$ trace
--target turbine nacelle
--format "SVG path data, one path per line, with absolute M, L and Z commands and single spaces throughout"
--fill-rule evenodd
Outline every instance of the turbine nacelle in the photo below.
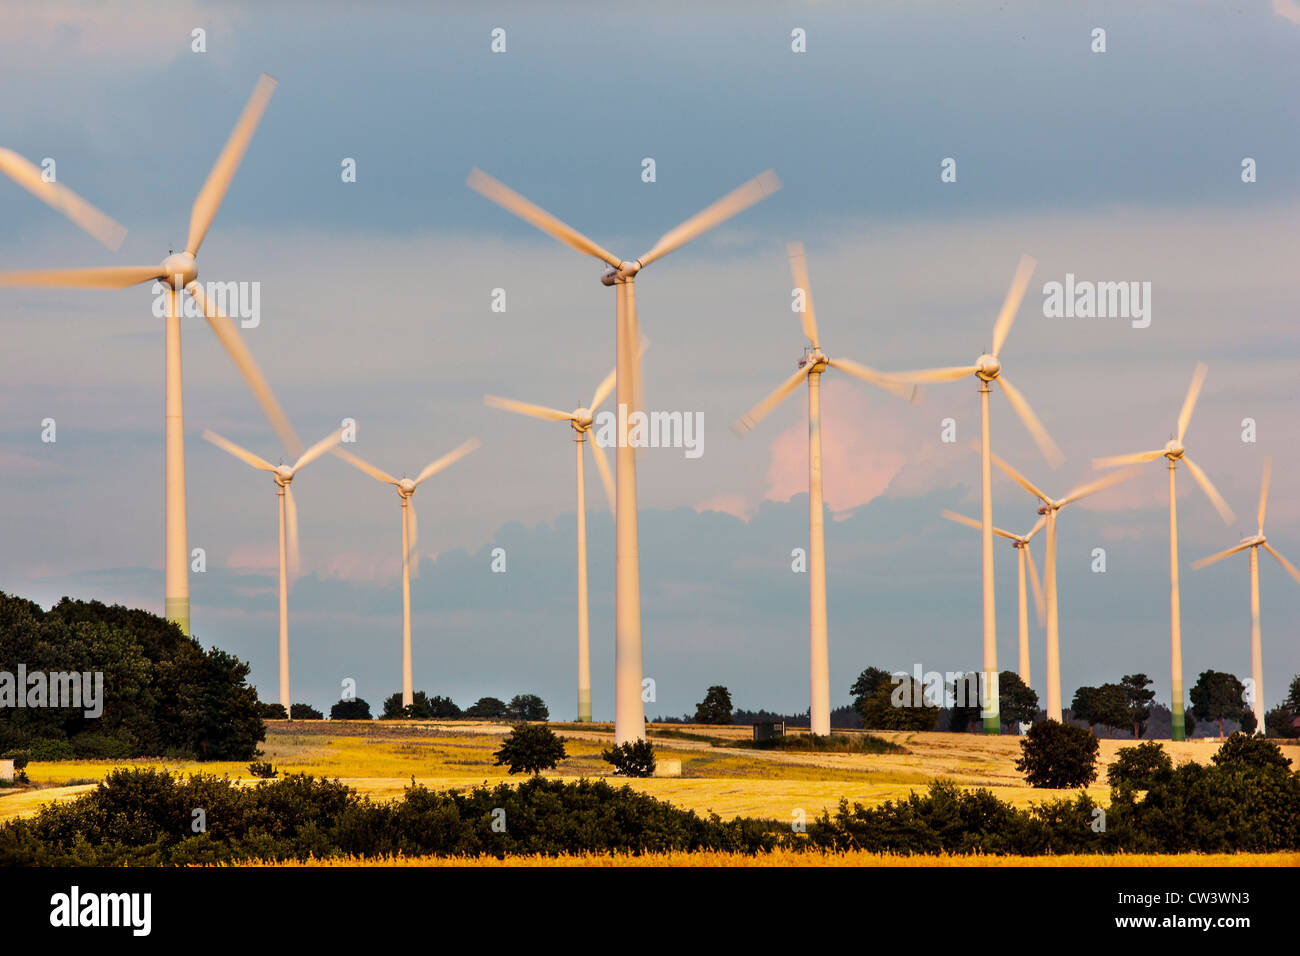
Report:
M 819 373 L 825 371 L 828 365 L 829 357 L 819 349 L 817 349 L 803 355 L 798 362 L 798 368 L 809 369 L 810 373 Z
M 602 274 L 601 283 L 607 286 L 612 286 L 619 282 L 635 276 L 641 269 L 643 264 L 638 260 L 622 261 L 618 268 L 609 268 Z
M 581 433 L 587 431 L 592 427 L 594 420 L 594 415 L 591 409 L 580 407 L 573 412 L 573 416 L 570 422 L 571 426 L 577 431 Z
M 283 487 L 288 486 L 291 482 L 294 476 L 293 468 L 289 465 L 281 464 L 276 469 L 274 473 L 277 484 Z
M 176 291 L 180 291 L 197 278 L 197 268 L 194 256 L 187 252 L 170 254 L 161 264 L 164 274 L 161 280 L 167 283 Z
M 994 355 L 986 353 L 980 356 L 976 363 L 976 374 L 982 381 L 989 382 L 997 378 L 1001 370 L 1001 365 L 998 359 Z
M 408 499 L 412 497 L 416 488 L 415 480 L 404 477 L 397 484 L 397 488 L 400 496 L 404 499 Z
M 1165 446 L 1164 454 L 1171 462 L 1183 458 L 1185 450 L 1183 444 L 1177 439 L 1171 439 Z

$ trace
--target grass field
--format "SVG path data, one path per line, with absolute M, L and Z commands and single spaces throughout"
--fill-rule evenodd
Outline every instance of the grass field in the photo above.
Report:
M 749 816 L 790 821 L 801 811 L 809 821 L 844 798 L 871 806 L 922 789 L 935 777 L 946 777 L 962 785 L 985 787 L 1019 807 L 1077 792 L 1029 789 L 1013 766 L 1020 750 L 1018 737 L 936 733 L 881 732 L 877 735 L 902 747 L 904 752 L 879 754 L 752 750 L 725 745 L 748 737 L 748 727 L 650 727 L 658 758 L 681 761 L 681 777 L 627 780 L 632 787 L 682 807 L 726 817 Z M 377 801 L 399 797 L 412 780 L 433 789 L 458 789 L 511 779 L 503 767 L 494 766 L 492 754 L 510 727 L 492 722 L 277 721 L 269 724 L 264 757 L 281 771 L 337 778 Z M 36 762 L 27 767 L 33 788 L 0 790 L 0 820 L 33 815 L 42 804 L 84 792 L 117 766 L 156 766 L 180 773 L 207 772 L 253 782 L 246 763 L 146 760 Z M 565 739 L 569 756 L 551 776 L 565 778 L 609 776 L 610 769 L 599 753 L 612 743 L 612 725 L 556 724 L 555 728 Z M 1176 762 L 1208 762 L 1220 742 L 1208 739 L 1164 744 Z M 968 865 L 969 858 L 928 860 L 854 855 L 856 862 L 877 865 Z M 1101 740 L 1101 763 L 1108 765 L 1125 741 Z M 1089 793 L 1100 802 L 1109 801 L 1104 769 Z M 1164 865 L 1171 859 L 1128 857 L 1122 865 Z M 627 859 L 570 860 L 580 865 L 626 865 Z M 710 863 L 692 856 L 694 865 L 726 865 L 725 853 Z M 1279 862 L 1275 857 L 1231 858 L 1235 862 Z M 1180 864 L 1199 865 L 1210 857 L 1173 858 Z M 676 858 L 663 857 L 650 865 L 682 865 Z M 1094 857 L 1086 857 L 1079 865 L 1105 865 Z M 768 857 L 759 865 L 791 865 Z M 993 858 L 978 858 L 980 866 L 994 864 Z M 800 858 L 801 865 L 828 861 Z M 1074 863 L 1059 857 L 1050 864 Z

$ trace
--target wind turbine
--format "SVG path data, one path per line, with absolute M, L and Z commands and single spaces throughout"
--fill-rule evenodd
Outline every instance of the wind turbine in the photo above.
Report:
M 1046 684 L 1046 712 L 1048 720 L 1062 721 L 1062 706 L 1060 676 L 1058 598 L 1056 573 L 1057 515 L 1066 506 L 1085 497 L 1134 477 L 1138 469 L 1134 468 L 1118 471 L 1075 487 L 1060 499 L 1052 499 L 994 453 L 991 458 L 999 468 L 1041 502 L 1038 512 L 1046 521 L 1046 552 L 1044 573 L 1047 609 Z
M 604 285 L 616 287 L 616 346 L 617 398 L 620 425 L 616 458 L 616 513 L 615 606 L 616 612 L 615 739 L 616 745 L 645 738 L 642 696 L 642 656 L 635 458 L 636 450 L 627 441 L 622 424 L 626 412 L 643 409 L 641 376 L 636 352 L 640 336 L 635 304 L 634 279 L 640 270 L 763 199 L 780 188 L 780 181 L 769 169 L 663 235 L 647 253 L 634 260 L 622 260 L 560 220 L 480 170 L 472 170 L 466 183 L 474 190 L 558 240 L 583 253 L 599 258 L 609 266 L 600 279 Z
M 1238 552 L 1249 549 L 1251 592 L 1251 672 L 1254 689 L 1253 709 L 1259 732 L 1264 731 L 1264 717 L 1258 550 L 1262 547 L 1276 559 L 1296 581 L 1300 583 L 1300 571 L 1268 543 L 1264 533 L 1264 524 L 1271 469 L 1271 459 L 1265 459 L 1258 510 L 1258 523 L 1256 535 L 1244 539 L 1236 546 L 1194 562 L 1191 567 L 1197 570 Z
M 986 673 L 997 673 L 996 612 L 994 593 L 993 536 L 991 490 L 989 411 L 990 382 L 998 381 L 1008 400 L 1053 468 L 1059 467 L 1063 456 L 1019 390 L 1006 379 L 998 357 L 1013 323 L 1037 261 L 1027 254 L 1023 254 L 993 329 L 991 352 L 981 355 L 974 365 L 940 368 L 893 374 L 896 379 L 918 382 L 948 382 L 974 375 L 980 380 L 981 416 L 982 501 L 981 517 L 982 553 L 983 665 Z M 992 712 L 985 717 L 985 733 L 999 734 L 1001 727 L 996 701 L 992 701 Z
M 203 438 L 256 468 L 273 473 L 278 499 L 279 539 L 279 680 L 280 700 L 288 715 L 291 708 L 289 674 L 288 616 L 287 607 L 288 573 L 297 574 L 299 563 L 298 518 L 290 484 L 299 470 L 325 453 L 340 441 L 343 430 L 339 429 L 306 450 L 293 465 L 273 465 L 249 451 L 205 428 Z M 286 562 L 286 515 L 288 530 L 288 554 Z
M 1031 539 L 1045 526 L 1046 517 L 1041 517 L 1028 533 L 1019 535 L 994 527 L 994 534 L 1012 541 L 1012 545 L 1018 554 L 1018 573 L 1019 677 L 1026 686 L 1031 686 L 1031 674 L 1026 586 L 1026 564 L 1028 568 L 1032 586 L 1037 618 L 1040 626 L 1045 624 L 1043 589 L 1029 548 Z M 944 518 L 981 531 L 982 527 L 978 521 L 945 509 L 942 513 Z
M 613 369 L 598 386 L 589 405 L 570 412 L 486 394 L 484 402 L 490 406 L 551 421 L 568 421 L 575 434 L 577 491 L 578 701 L 577 721 L 585 722 L 591 721 L 591 701 L 586 526 L 585 484 L 583 447 L 593 424 L 595 410 L 606 400 L 615 386 L 618 371 Z M 591 443 L 593 454 L 612 512 L 616 501 L 614 482 L 603 450 L 593 435 Z
M 125 237 L 127 230 L 67 187 L 55 181 L 46 181 L 41 169 L 11 150 L 0 148 L 0 171 L 47 204 L 61 213 L 112 251 L 117 251 Z
M 165 357 L 165 546 L 164 563 L 165 617 L 189 634 L 189 595 L 186 514 L 179 294 L 184 290 L 194 299 L 290 453 L 296 456 L 303 447 L 238 331 L 216 303 L 207 298 L 198 282 L 195 258 L 275 88 L 276 80 L 263 73 L 193 205 L 185 251 L 171 254 L 159 265 L 27 271 L 0 273 L 0 286 L 87 287 L 116 289 L 161 279 L 166 286 Z
M 413 572 L 418 577 L 418 519 L 413 500 L 414 493 L 420 484 L 478 448 L 480 444 L 479 438 L 472 438 L 424 468 L 414 480 L 406 477 L 398 479 L 341 448 L 334 449 L 336 454 L 373 478 L 395 486 L 399 496 L 402 512 L 403 624 L 402 647 L 402 688 L 403 706 L 413 705 L 413 685 L 410 598 L 410 579 Z
M 1182 679 L 1181 634 L 1176 499 L 1176 467 L 1179 460 L 1184 461 L 1190 473 L 1214 506 L 1227 525 L 1234 519 L 1233 513 L 1201 468 L 1186 455 L 1183 443 L 1198 396 L 1208 370 L 1206 363 L 1200 362 L 1195 367 L 1193 377 L 1178 417 L 1176 437 L 1169 440 L 1163 448 L 1134 454 L 1093 459 L 1093 468 L 1104 468 L 1151 461 L 1161 457 L 1167 458 L 1169 477 L 1170 553 L 1171 682 L 1171 737 L 1175 742 L 1185 739 Z
M 829 671 L 821 439 L 820 378 L 829 366 L 908 400 L 919 403 L 922 394 L 917 387 L 903 384 L 878 371 L 847 359 L 832 359 L 821 350 L 803 245 L 796 241 L 786 245 L 795 286 L 792 308 L 801 312 L 803 330 L 811 345 L 811 351 L 800 358 L 797 371 L 737 421 L 733 427 L 740 436 L 748 432 L 805 380 L 808 388 L 809 470 L 809 530 L 808 574 L 810 593 L 810 732 L 815 735 L 830 735 Z

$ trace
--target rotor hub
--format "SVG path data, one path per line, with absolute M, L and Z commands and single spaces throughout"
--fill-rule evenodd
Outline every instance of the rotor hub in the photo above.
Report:
M 1164 454 L 1171 462 L 1183 458 L 1185 450 L 1182 443 L 1176 439 L 1172 439 L 1166 444 Z
M 408 499 L 413 496 L 415 489 L 415 482 L 409 478 L 402 478 L 398 484 L 399 495 L 404 498 Z
M 976 367 L 976 373 L 979 378 L 985 382 L 989 382 L 997 378 L 1001 370 L 1001 366 L 999 360 L 991 354 L 986 353 L 977 360 Z
M 810 373 L 819 373 L 824 372 L 827 367 L 830 358 L 818 348 L 804 355 L 800 360 L 798 367 L 808 369 Z
M 285 465 L 281 465 L 276 468 L 275 477 L 276 482 L 283 487 L 287 487 L 291 482 L 293 478 L 293 474 L 291 466 Z
M 570 421 L 571 426 L 580 433 L 585 432 L 591 428 L 594 421 L 593 411 L 584 407 L 580 407 L 574 411 L 573 417 Z
M 195 258 L 187 252 L 170 254 L 162 263 L 164 274 L 161 280 L 171 286 L 174 290 L 179 291 L 197 278 L 197 268 Z

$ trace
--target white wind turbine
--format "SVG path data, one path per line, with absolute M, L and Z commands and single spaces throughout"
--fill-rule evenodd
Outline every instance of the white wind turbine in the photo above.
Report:
M 164 564 L 165 616 L 189 634 L 189 597 L 185 481 L 179 294 L 183 290 L 191 295 L 247 383 L 290 454 L 299 454 L 302 446 L 232 321 L 207 297 L 197 281 L 196 256 L 274 90 L 277 81 L 263 73 L 193 205 L 185 251 L 171 254 L 159 265 L 27 271 L 0 273 L 0 286 L 91 287 L 116 289 L 159 279 L 167 285 L 165 332 L 165 545 Z
M 0 172 L 8 176 L 19 185 L 61 213 L 112 251 L 119 248 L 126 235 L 126 229 L 65 186 L 55 181 L 46 181 L 41 169 L 11 150 L 0 148 Z
M 1044 583 L 1047 609 L 1046 678 L 1046 714 L 1048 719 L 1060 722 L 1062 718 L 1062 700 L 1061 696 L 1058 597 L 1056 572 L 1057 516 L 1061 509 L 1076 501 L 1134 477 L 1138 469 L 1134 468 L 1118 471 L 1075 487 L 1061 499 L 1052 499 L 997 455 L 992 454 L 993 462 L 1005 473 L 1041 502 L 1037 513 L 1046 520 L 1046 534 Z
M 1204 472 L 1185 453 L 1183 442 L 1201 388 L 1208 370 L 1207 365 L 1202 362 L 1197 364 L 1177 422 L 1177 434 L 1161 449 L 1092 460 L 1096 469 L 1151 461 L 1161 457 L 1167 458 L 1169 478 L 1170 552 L 1171 685 L 1171 738 L 1177 742 L 1185 739 L 1182 681 L 1181 630 L 1176 501 L 1176 467 L 1179 460 L 1184 461 L 1190 473 L 1214 506 L 1226 524 L 1230 524 L 1235 516 Z
M 479 439 L 473 437 L 424 468 L 415 479 L 405 477 L 398 479 L 341 448 L 334 449 L 336 454 L 373 478 L 396 487 L 402 510 L 403 627 L 402 642 L 402 691 L 403 707 L 413 704 L 413 679 L 410 602 L 410 579 L 413 573 L 418 577 L 418 519 L 413 497 L 419 485 L 475 450 L 481 445 Z
M 325 453 L 342 439 L 342 429 L 337 430 L 305 451 L 293 465 L 274 465 L 206 428 L 202 435 L 205 439 L 254 467 L 272 473 L 276 485 L 278 500 L 279 548 L 279 680 L 280 701 L 288 715 L 291 708 L 289 677 L 288 615 L 287 608 L 288 573 L 297 574 L 299 563 L 298 518 L 290 484 L 298 471 Z M 288 553 L 286 556 L 286 516 L 288 535 Z
M 1271 470 L 1271 459 L 1265 459 L 1258 510 L 1258 522 L 1256 534 L 1243 540 L 1236 546 L 1192 563 L 1193 569 L 1199 569 L 1238 552 L 1249 549 L 1251 618 L 1251 672 L 1253 687 L 1253 707 L 1258 732 L 1264 732 L 1264 715 L 1259 583 L 1258 549 L 1262 547 L 1276 559 L 1296 581 L 1300 583 L 1300 571 L 1268 543 L 1264 533 L 1264 525 Z
M 577 493 L 578 706 L 577 721 L 584 722 L 591 721 L 591 701 L 585 488 L 585 478 L 583 448 L 593 424 L 595 411 L 609 396 L 615 386 L 617 374 L 616 370 L 610 372 L 597 388 L 589 405 L 570 412 L 486 394 L 484 402 L 490 406 L 551 421 L 568 421 L 575 434 Z M 603 450 L 593 435 L 590 444 L 612 513 L 616 500 L 614 482 Z
M 983 668 L 986 673 L 997 674 L 996 614 L 994 583 L 989 414 L 990 382 L 998 381 L 1008 400 L 1053 468 L 1060 466 L 1063 456 L 1021 393 L 1004 377 L 998 356 L 1014 321 L 1036 263 L 1033 257 L 1023 254 L 993 329 L 991 352 L 981 355 L 974 365 L 931 369 L 892 374 L 895 379 L 917 382 L 948 382 L 974 375 L 980 380 L 981 416 L 982 507 L 981 511 L 982 565 Z M 985 733 L 1000 734 L 1000 716 L 995 702 L 985 718 Z
M 634 260 L 622 260 L 560 220 L 480 170 L 474 168 L 466 181 L 471 188 L 549 235 L 583 253 L 604 261 L 610 268 L 603 273 L 601 282 L 616 289 L 616 340 L 617 400 L 620 422 L 624 421 L 623 410 L 636 411 L 644 408 L 637 345 L 641 340 L 635 306 L 634 277 L 646 266 L 720 224 L 779 189 L 781 183 L 770 169 L 663 235 L 649 252 Z M 635 452 L 620 428 L 616 459 L 615 630 L 616 634 L 615 743 L 620 744 L 645 738 L 642 696 L 642 657 Z
M 1046 525 L 1046 517 L 1041 517 L 1028 533 L 1019 535 L 994 527 L 994 534 L 1012 541 L 1012 545 L 1018 553 L 1018 571 L 1019 677 L 1027 687 L 1032 687 L 1026 584 L 1026 565 L 1032 586 L 1037 619 L 1040 626 L 1045 624 L 1043 589 L 1030 550 L 1030 540 Z M 979 530 L 983 529 L 979 522 L 966 516 L 945 509 L 941 514 L 947 519 Z
M 827 368 L 834 368 L 905 399 L 919 403 L 922 395 L 918 387 L 903 384 L 876 370 L 847 359 L 832 359 L 821 350 L 804 249 L 800 242 L 790 242 L 787 246 L 795 288 L 792 309 L 801 312 L 803 330 L 811 345 L 811 351 L 800 358 L 798 371 L 752 408 L 733 425 L 737 433 L 743 435 L 753 428 L 774 408 L 806 380 L 808 389 L 809 478 L 809 529 L 808 574 L 810 593 L 810 733 L 826 736 L 830 731 L 829 668 L 821 441 L 820 378 Z

